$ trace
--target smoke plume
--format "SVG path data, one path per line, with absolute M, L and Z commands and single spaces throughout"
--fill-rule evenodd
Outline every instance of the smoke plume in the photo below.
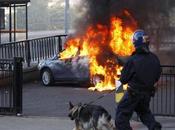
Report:
M 149 31 L 150 28 L 155 28 L 157 29 L 163 26 L 163 27 L 168 25 L 168 13 L 171 8 L 175 5 L 173 1 L 174 0 L 81 0 L 81 3 L 79 8 L 79 12 L 83 13 L 80 18 L 76 21 L 77 24 L 76 29 L 81 33 L 86 27 L 90 25 L 94 25 L 98 23 L 101 24 L 106 25 L 110 27 L 110 17 L 113 16 L 119 17 L 123 19 L 124 23 L 124 24 L 128 24 L 132 22 L 132 19 L 128 17 L 124 10 L 126 10 L 130 13 L 133 18 L 137 21 L 138 27 L 139 28 L 145 29 Z

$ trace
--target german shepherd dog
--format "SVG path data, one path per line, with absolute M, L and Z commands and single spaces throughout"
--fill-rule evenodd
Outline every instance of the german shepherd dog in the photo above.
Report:
M 69 107 L 70 105 L 69 112 L 69 116 L 71 120 L 75 120 L 75 128 L 72 130 L 114 130 L 114 128 L 111 121 L 111 115 L 107 114 L 109 113 L 101 106 L 95 105 L 82 104 L 80 103 L 77 105 L 73 105 L 70 101 L 69 103 Z

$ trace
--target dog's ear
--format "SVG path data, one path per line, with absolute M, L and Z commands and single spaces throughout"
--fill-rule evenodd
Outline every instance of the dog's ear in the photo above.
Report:
M 74 106 L 70 100 L 69 105 L 69 109 L 72 109 Z

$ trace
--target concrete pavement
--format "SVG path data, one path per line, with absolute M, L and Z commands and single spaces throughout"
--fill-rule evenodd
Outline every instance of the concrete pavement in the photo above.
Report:
M 72 130 L 74 126 L 74 122 L 68 119 L 69 118 L 59 117 L 42 117 L 32 116 L 28 117 L 26 116 L 22 117 L 8 116 L 0 116 L 0 130 Z M 161 130 L 175 130 L 175 118 L 167 117 L 157 117 L 157 120 L 160 121 L 163 126 L 163 129 Z M 133 128 L 133 130 L 146 130 L 148 129 L 139 122 L 133 121 L 131 121 L 131 124 Z
M 65 118 L 47 117 L 19 117 L 7 116 L 4 116 L 0 117 L 0 130 L 72 130 L 73 126 L 73 122 Z

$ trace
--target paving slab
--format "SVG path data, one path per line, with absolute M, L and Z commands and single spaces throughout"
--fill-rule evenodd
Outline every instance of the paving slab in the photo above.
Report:
M 69 118 L 59 117 L 44 117 L 32 116 L 28 117 L 26 116 L 22 117 L 10 116 L 0 116 L 0 130 L 72 130 L 74 126 L 74 122 L 68 119 Z M 175 118 L 169 117 L 157 117 L 157 120 L 160 121 L 163 126 L 162 130 L 175 130 Z M 134 130 L 147 130 L 147 129 L 142 123 L 134 121 L 131 121 L 131 125 L 133 129 Z

